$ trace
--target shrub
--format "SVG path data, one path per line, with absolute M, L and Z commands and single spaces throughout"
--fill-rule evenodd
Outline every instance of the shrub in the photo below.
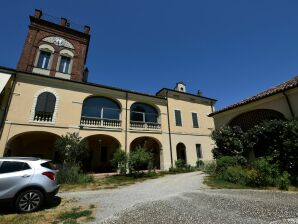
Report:
M 175 167 L 178 169 L 182 169 L 186 167 L 187 165 L 185 161 L 181 159 L 179 159 L 175 161 Z
M 242 130 L 238 127 L 222 127 L 212 132 L 212 137 L 216 143 L 217 147 L 213 152 L 214 157 L 217 158 L 224 156 L 232 156 L 239 155 L 246 156 L 252 163 L 255 158 L 264 157 L 268 156 L 272 157 L 272 162 L 278 164 L 280 171 L 287 171 L 290 175 L 291 182 L 298 185 L 297 171 L 298 169 L 298 119 L 288 121 L 276 120 L 265 121 L 245 131 Z
M 289 175 L 286 171 L 284 172 L 283 173 L 283 174 L 279 176 L 278 181 L 278 188 L 281 190 L 288 190 L 289 188 L 290 181 L 289 180 Z
M 203 161 L 201 160 L 197 160 L 196 163 L 196 167 L 201 170 L 202 169 L 204 169 L 204 165 L 205 165 Z
M 54 146 L 56 151 L 63 161 L 64 163 L 71 164 L 77 164 L 82 165 L 82 163 L 88 156 L 89 152 L 88 145 L 86 141 L 82 140 L 78 133 L 67 133 L 66 135 L 62 135 L 61 138 L 56 141 Z
M 216 171 L 217 173 L 221 173 L 229 167 L 232 167 L 238 165 L 238 161 L 237 157 L 233 156 L 223 156 L 216 160 Z
M 94 180 L 93 176 L 86 174 L 81 171 L 80 166 L 76 165 L 64 165 L 59 171 L 57 174 L 57 179 L 58 183 L 63 184 L 76 184 L 89 183 L 94 181 Z
M 219 176 L 220 179 L 233 183 L 235 183 L 245 185 L 247 182 L 247 177 L 246 170 L 244 169 L 240 166 L 230 166 L 232 167 L 227 167 Z
M 128 162 L 129 169 L 130 173 L 137 172 L 137 173 L 142 170 L 147 169 L 150 161 L 152 161 L 153 158 L 152 153 L 150 153 L 147 149 L 139 147 L 131 152 L 130 151 Z
M 257 171 L 258 175 L 258 181 L 259 186 L 275 186 L 276 184 L 276 176 L 277 178 L 280 174 L 277 164 L 270 164 L 271 159 L 269 158 L 258 158 L 253 164 L 254 169 Z
M 216 161 L 211 161 L 207 163 L 206 163 L 204 167 L 204 172 L 205 172 L 210 175 L 214 176 L 216 174 L 216 170 L 217 164 L 216 166 Z
M 125 175 L 127 170 L 127 167 L 128 157 L 125 151 L 120 149 L 118 149 L 113 155 L 113 159 L 111 161 L 112 165 L 117 168 L 118 168 L 121 175 Z

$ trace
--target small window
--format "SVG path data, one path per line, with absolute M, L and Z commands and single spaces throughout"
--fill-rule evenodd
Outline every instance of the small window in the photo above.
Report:
M 193 129 L 194 128 L 198 128 L 199 127 L 198 122 L 198 118 L 197 113 L 192 113 Z
M 181 111 L 179 110 L 175 110 L 175 116 L 176 126 L 182 126 L 182 124 Z
M 28 164 L 23 162 L 9 161 L 3 161 L 1 166 L 0 169 L 0 174 L 16 172 L 26 170 L 31 169 L 29 165 Z
M 61 56 L 61 58 L 59 68 L 59 72 L 64 73 L 69 73 L 69 68 L 71 59 L 70 58 L 65 56 Z
M 39 57 L 37 65 L 37 67 L 44 69 L 48 69 L 50 59 L 51 55 L 51 53 L 49 52 L 44 51 L 40 51 Z
M 197 159 L 201 159 L 202 157 L 202 155 L 201 144 L 196 144 L 196 147 Z

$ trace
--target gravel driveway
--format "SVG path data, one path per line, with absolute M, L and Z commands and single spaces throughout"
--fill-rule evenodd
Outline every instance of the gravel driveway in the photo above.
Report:
M 144 181 L 144 182 L 116 189 L 93 191 L 62 193 L 60 197 L 76 198 L 82 203 L 97 204 L 96 223 L 119 223 L 123 224 L 144 223 L 148 224 L 165 223 L 272 223 L 276 224 L 281 223 L 298 223 L 298 193 L 293 193 L 264 191 L 246 190 L 215 190 L 209 189 L 202 184 L 204 174 L 198 172 L 183 174 L 166 176 L 162 178 Z

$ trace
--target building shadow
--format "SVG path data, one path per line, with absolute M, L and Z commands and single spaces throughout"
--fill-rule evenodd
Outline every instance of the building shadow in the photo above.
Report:
M 61 198 L 57 196 L 54 196 L 52 199 L 46 200 L 41 208 L 37 212 L 46 210 L 54 208 L 60 205 L 61 203 Z M 14 208 L 12 203 L 2 203 L 4 204 L 0 204 L 0 216 L 3 215 L 16 214 L 16 212 L 15 208 Z

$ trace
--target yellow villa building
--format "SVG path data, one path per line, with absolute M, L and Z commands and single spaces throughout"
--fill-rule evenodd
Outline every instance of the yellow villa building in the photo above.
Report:
M 5 79 L 7 84 L 2 87 L 2 93 L 0 98 L 1 108 L 1 125 L 0 156 L 33 156 L 51 159 L 55 159 L 54 143 L 61 135 L 76 132 L 88 142 L 90 150 L 88 164 L 88 169 L 97 172 L 110 172 L 112 168 L 110 162 L 114 152 L 119 148 L 128 152 L 139 146 L 145 147 L 154 154 L 154 166 L 158 169 L 165 170 L 172 166 L 177 159 L 182 159 L 191 165 L 195 165 L 198 158 L 207 161 L 212 159 L 211 150 L 215 147 L 210 135 L 214 128 L 214 118 L 207 116 L 214 111 L 215 100 L 201 95 L 187 93 L 186 86 L 183 82 L 179 82 L 174 89 L 163 88 L 154 95 L 146 94 L 87 82 L 89 71 L 85 67 L 90 37 L 90 30 L 89 26 L 84 26 L 83 31 L 73 30 L 66 18 L 61 18 L 60 24 L 53 23 L 45 18 L 40 10 L 36 10 L 34 15 L 30 17 L 29 31 L 16 69 L 0 67 L 0 77 L 10 77 Z

